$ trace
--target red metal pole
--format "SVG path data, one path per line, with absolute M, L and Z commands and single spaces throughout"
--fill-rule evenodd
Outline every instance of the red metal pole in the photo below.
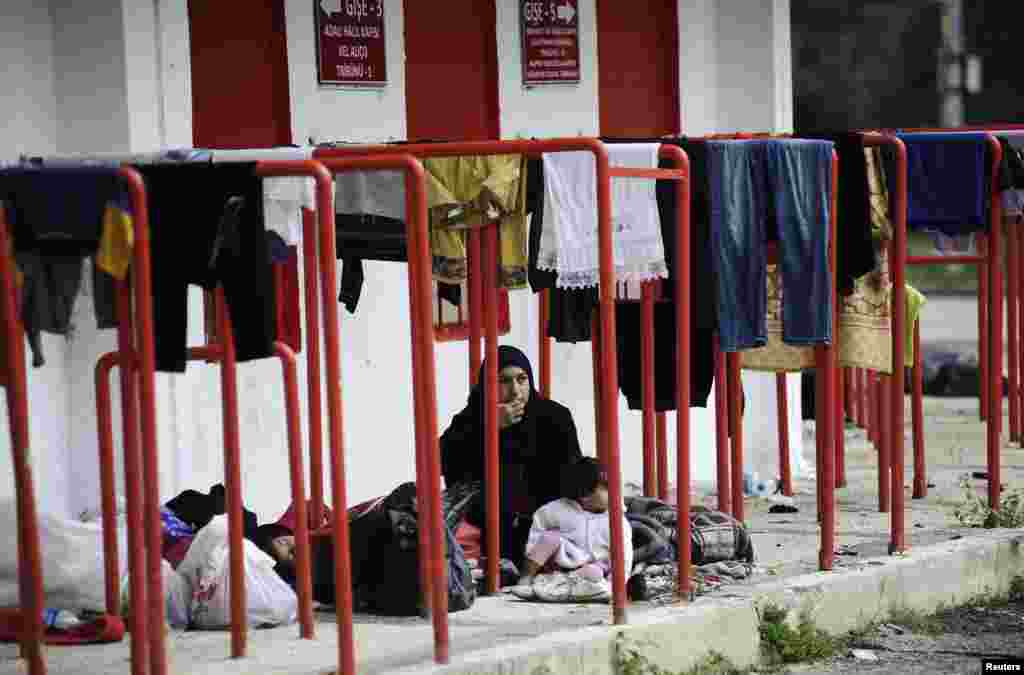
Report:
M 853 369 L 850 367 L 842 367 L 844 411 L 844 425 L 846 420 L 853 420 L 854 416 L 853 412 L 854 404 L 854 384 Z
M 836 373 L 838 359 L 835 346 L 838 327 L 835 321 L 838 304 L 838 286 L 836 274 L 836 232 L 838 177 L 838 158 L 833 151 L 831 171 L 831 186 L 829 234 L 829 253 L 831 272 L 831 300 L 833 315 L 833 339 L 831 343 L 819 347 L 819 365 L 824 366 L 818 372 L 824 375 L 824 389 L 826 396 L 820 409 L 824 413 L 818 422 L 823 425 L 822 454 L 822 479 L 818 491 L 822 496 L 821 548 L 819 558 L 820 570 L 831 570 L 835 548 L 836 515 L 835 510 L 835 490 L 834 441 L 836 413 L 839 409 L 836 399 L 837 388 Z
M 1024 224 L 1024 219 L 1019 215 L 1011 227 L 1017 228 L 1018 232 L 1015 243 L 1017 250 L 1017 284 L 1018 318 L 1017 332 L 1018 336 L 1018 382 L 1017 401 L 1019 417 L 1018 441 L 1024 446 L 1024 269 L 1024 231 L 1020 231 Z
M 1017 442 L 1020 437 L 1020 411 L 1018 394 L 1020 379 L 1018 319 L 1019 301 L 1018 293 L 1019 283 L 1019 229 L 1012 223 L 1006 223 L 1007 242 L 1006 262 L 1007 274 L 1006 294 L 1007 306 L 1007 348 L 1009 365 L 1008 384 L 1009 432 L 1010 442 Z
M 736 352 L 727 352 L 726 357 L 728 404 L 729 408 L 728 420 L 731 437 L 732 500 L 733 512 L 737 520 L 744 521 L 744 494 L 743 477 L 744 464 L 742 430 L 742 415 L 741 411 L 742 391 L 740 372 L 740 354 Z
M 429 565 L 427 572 L 428 584 L 424 586 L 424 597 L 429 597 L 434 633 L 434 661 L 441 664 L 449 662 L 449 648 L 447 584 L 447 570 L 444 553 L 445 539 L 440 486 L 440 459 L 437 429 L 436 381 L 433 327 L 431 309 L 432 285 L 424 171 L 421 164 L 409 156 L 404 158 L 407 180 L 407 213 L 413 214 L 409 221 L 409 256 L 410 314 L 414 327 L 414 395 L 417 400 L 417 437 L 422 443 L 421 465 L 426 486 L 429 535 Z
M 989 324 L 990 295 L 989 290 L 990 271 L 987 260 L 979 263 L 977 270 L 978 278 L 978 314 L 980 382 L 989 382 L 989 348 L 990 344 L 988 332 Z M 984 421 L 989 419 L 989 389 L 982 384 L 979 388 L 980 414 L 980 419 Z M 978 234 L 978 249 L 988 255 L 986 238 L 985 234 Z
M 156 432 L 155 363 L 150 255 L 150 233 L 144 183 L 139 172 L 129 168 L 120 168 L 119 173 L 129 186 L 131 198 L 135 242 L 133 267 L 134 305 L 137 320 L 134 335 L 140 384 L 138 408 L 140 412 L 143 480 L 146 487 L 145 513 L 146 561 L 148 576 L 146 595 L 148 610 L 150 675 L 164 675 L 167 670 L 164 632 L 162 628 L 166 611 L 162 586 L 162 533 L 159 498 L 159 457 Z M 124 410 L 131 410 L 134 416 L 135 406 L 127 406 Z M 132 436 L 131 441 L 137 442 L 138 436 Z M 138 480 L 127 474 L 128 480 Z M 127 381 L 135 380 L 133 373 Z M 126 442 L 126 455 L 130 449 Z
M 307 160 L 286 162 L 260 162 L 257 170 L 264 174 L 279 175 L 306 175 L 315 178 L 318 225 L 317 245 L 325 341 L 329 435 L 331 453 L 331 485 L 336 517 L 332 518 L 335 565 L 335 602 L 339 639 L 339 659 L 338 672 L 342 675 L 353 675 L 355 671 L 354 638 L 352 623 L 351 564 L 348 520 L 344 515 L 347 511 L 347 489 L 345 479 L 345 461 L 343 447 L 343 412 L 341 404 L 341 375 L 337 302 L 333 296 L 337 287 L 336 258 L 336 239 L 332 177 L 325 167 L 325 162 Z M 389 163 L 371 160 L 329 163 L 333 170 L 343 170 L 344 166 L 358 165 L 370 168 L 394 168 L 380 165 Z
M 316 181 L 317 202 L 321 303 L 322 301 L 326 360 L 328 417 L 331 461 L 331 484 L 335 515 L 333 519 L 334 535 L 336 612 L 339 634 L 339 670 L 342 675 L 355 675 L 354 640 L 352 622 L 351 561 L 348 521 L 345 515 L 347 511 L 347 493 L 343 444 L 343 412 L 341 402 L 341 373 L 339 327 L 337 303 L 334 295 L 337 287 L 336 264 L 336 237 L 333 200 L 333 180 L 321 163 L 310 162 Z
M 221 354 L 220 367 L 223 411 L 222 422 L 223 429 L 227 516 L 228 516 L 232 645 L 231 649 L 232 659 L 245 656 L 247 648 L 247 635 L 245 575 L 245 564 L 243 542 L 244 523 L 242 502 L 238 408 L 237 373 L 233 330 L 222 287 L 218 287 L 216 303 L 221 342 Z
M 551 341 L 548 330 L 548 324 L 550 313 L 550 289 L 545 289 L 540 292 L 539 322 L 538 331 L 540 346 L 539 352 L 540 378 L 540 395 L 545 398 L 550 398 L 551 394 Z
M 468 232 L 468 255 L 469 259 L 467 285 L 470 306 L 469 319 L 470 336 L 469 341 L 469 356 L 470 386 L 476 386 L 481 362 L 481 341 L 483 330 L 483 302 L 484 290 L 481 263 L 483 259 L 481 247 L 481 235 L 479 229 L 473 228 Z
M 869 371 L 868 376 L 869 395 L 868 402 L 868 435 L 869 439 L 877 448 L 880 444 L 879 430 L 880 426 L 880 399 L 878 393 L 878 383 L 880 375 L 877 371 Z
M 1017 327 L 1018 343 L 1017 364 L 1020 375 L 1018 379 L 1017 396 L 1017 408 L 1021 415 L 1020 426 L 1024 427 L 1024 271 L 1018 266 L 1017 275 L 1017 298 L 1020 308 L 1017 314 Z M 1024 231 L 1020 231 L 1024 224 L 1024 218 L 1018 215 L 1015 223 L 1010 226 L 1018 228 L 1017 241 L 1017 257 L 1018 265 L 1024 265 Z M 1024 428 L 1021 428 L 1018 435 L 1022 446 L 1024 446 Z
M 306 320 L 306 345 L 308 417 L 312 522 L 319 528 L 323 522 L 324 490 L 323 445 L 320 345 L 319 281 L 317 242 L 318 238 L 316 214 L 308 209 L 303 209 L 303 267 Z M 336 255 L 333 251 L 323 255 Z
M 835 487 L 846 487 L 845 460 L 845 386 L 844 369 L 839 366 L 838 348 L 834 350 L 836 360 L 835 375 L 837 380 L 835 388 L 835 414 L 834 418 L 835 464 Z M 834 330 L 838 332 L 839 319 L 837 310 L 834 314 Z
M 611 214 L 611 176 L 607 151 L 601 142 L 592 142 L 590 148 L 595 157 L 598 205 L 600 272 L 600 348 L 601 420 L 603 428 L 606 463 L 609 480 L 610 517 L 612 565 L 612 616 L 614 625 L 626 623 L 626 571 L 623 566 L 623 547 L 632 544 L 625 541 L 623 528 L 624 512 L 619 448 L 618 385 L 615 314 L 615 276 Z M 677 491 L 684 490 L 683 486 L 677 486 Z
M 654 352 L 654 290 L 651 283 L 643 283 L 642 288 L 641 311 L 641 338 L 642 400 L 643 489 L 645 497 L 656 495 L 656 475 L 655 438 L 656 430 Z
M 920 342 L 920 323 L 915 321 L 914 330 L 914 363 L 912 373 L 912 431 L 914 455 L 914 485 L 912 497 L 916 499 L 924 498 L 927 494 L 926 462 L 924 445 L 923 410 L 923 375 L 922 358 Z
M 19 601 L 22 610 L 21 655 L 26 661 L 30 675 L 44 675 L 47 671 L 42 649 L 44 600 L 38 522 L 31 465 L 29 419 L 23 339 L 23 333 L 18 311 L 19 303 L 14 279 L 13 242 L 8 232 L 4 209 L 0 208 L 0 281 L 2 285 L 3 301 L 0 305 L 6 334 L 6 365 L 5 380 L 16 497 Z
M 297 358 L 293 350 L 279 340 L 275 345 L 275 350 L 281 362 L 284 382 L 288 440 L 290 481 L 296 520 L 295 530 L 297 591 L 299 606 L 300 636 L 307 639 L 314 638 L 314 625 L 312 601 L 311 558 L 308 518 L 305 491 L 297 371 Z
M 855 416 L 857 425 L 863 429 L 867 428 L 866 412 L 867 408 L 866 402 L 867 396 L 867 371 L 863 368 L 855 368 L 856 395 L 855 402 Z
M 787 496 L 793 496 L 793 491 L 789 439 L 788 398 L 786 373 L 776 373 L 776 384 L 778 431 L 779 459 L 780 473 L 783 494 Z
M 890 426 L 883 427 L 883 433 L 888 432 L 888 448 L 892 485 L 891 493 L 892 507 L 890 553 L 906 551 L 905 520 L 906 513 L 904 483 L 905 449 L 905 405 L 904 401 L 905 377 L 906 312 L 905 265 L 907 246 L 906 224 L 907 204 L 907 162 L 905 145 L 893 137 L 889 142 L 895 149 L 897 160 L 896 190 L 892 197 L 895 202 L 894 238 L 891 243 L 889 259 L 893 287 L 892 298 L 892 346 L 893 358 L 890 395 L 887 402 L 890 408 Z
M 600 370 L 601 366 L 600 360 L 601 346 L 602 342 L 600 332 L 600 315 L 596 311 L 592 316 L 592 335 L 591 344 L 593 387 L 595 403 L 602 400 L 602 382 Z M 595 406 L 595 438 L 597 458 L 605 465 L 607 461 L 604 427 L 602 423 L 602 406 Z
M 669 488 L 669 470 L 667 440 L 667 421 L 665 412 L 658 412 L 656 416 L 657 464 L 658 498 L 663 501 L 668 500 Z
M 500 402 L 497 379 L 498 375 L 498 347 L 497 340 L 498 324 L 496 303 L 497 234 L 495 227 L 491 225 L 484 234 L 483 251 L 484 270 L 483 275 L 485 345 L 486 349 L 484 382 L 485 392 L 485 443 L 487 499 L 486 509 L 488 525 L 486 529 L 487 565 L 487 590 L 491 595 L 500 591 L 500 573 L 498 567 L 500 556 L 500 492 L 499 421 L 498 406 Z
M 876 413 L 877 411 L 876 425 L 878 436 L 877 446 L 879 457 L 879 511 L 887 513 L 891 511 L 891 492 L 893 484 L 891 480 L 892 463 L 890 455 L 890 439 L 891 402 L 889 380 L 888 376 L 878 373 L 875 387 L 877 402 Z
M 110 352 L 100 357 L 95 368 L 96 407 L 97 415 L 99 463 L 104 554 L 106 601 L 106 611 L 109 616 L 120 616 L 120 578 L 116 518 L 115 461 L 113 443 L 111 392 L 109 378 L 111 369 L 119 360 L 119 352 Z
M 717 485 L 719 510 L 737 516 L 732 508 L 731 465 L 729 454 L 728 427 L 728 398 L 726 376 L 725 354 L 720 349 L 717 338 L 714 347 L 715 369 L 714 385 L 715 389 L 716 431 Z
M 431 452 L 431 435 L 425 421 L 429 415 L 425 408 L 429 395 L 424 388 L 420 365 L 424 357 L 423 346 L 428 339 L 432 342 L 434 335 L 429 306 L 431 302 L 428 294 L 428 308 L 424 310 L 420 306 L 421 301 L 417 279 L 418 267 L 422 262 L 418 257 L 419 223 L 411 220 L 407 228 L 407 259 L 411 261 L 415 258 L 417 267 L 409 266 L 409 303 L 414 393 L 413 397 L 415 430 L 415 458 L 417 495 L 429 495 L 433 489 L 429 456 Z M 421 553 L 418 557 L 420 595 L 424 612 L 433 612 L 433 558 L 436 549 L 433 545 L 433 510 L 429 508 L 417 508 L 418 546 Z M 413 190 L 406 190 L 406 214 L 417 214 L 418 204 Z M 468 301 L 470 312 L 479 313 L 479 294 L 469 296 Z M 428 335 L 423 335 L 424 321 L 421 316 L 425 310 L 429 319 Z M 470 367 L 470 380 L 472 384 L 476 376 L 476 371 Z M 435 659 L 438 654 L 439 640 L 435 637 Z M 444 644 L 447 651 L 447 633 L 444 632 Z M 432 292 L 433 284 L 428 280 L 427 284 Z M 448 627 L 444 618 L 444 631 Z M 466 285 L 472 291 L 472 283 Z M 470 259 L 470 265 L 477 264 Z
M 988 139 L 992 161 L 990 176 L 990 224 L 989 269 L 990 279 L 988 300 L 991 304 L 990 321 L 987 325 L 990 340 L 989 357 L 990 388 L 989 393 L 989 423 L 987 427 L 987 440 L 989 460 L 989 506 L 994 510 L 1000 509 L 1001 473 L 1000 453 L 1002 445 L 1001 437 L 1003 400 L 1003 299 L 1002 248 L 1002 204 L 998 181 L 1002 150 L 998 140 L 989 134 Z
M 139 433 L 138 423 L 137 380 L 135 369 L 130 367 L 121 367 L 119 371 L 123 442 L 124 446 L 124 467 L 129 575 L 132 580 L 147 580 L 147 574 L 145 518 L 144 503 L 145 499 L 140 478 L 144 476 L 143 462 L 138 443 Z M 147 583 L 130 583 L 129 587 L 131 611 L 130 615 L 131 651 L 133 675 L 141 675 L 148 672 L 149 630 L 149 616 L 147 610 Z M 131 291 L 126 282 L 117 282 L 118 346 L 118 361 L 132 360 L 134 353 L 132 339 Z
M 686 172 L 686 177 L 676 183 L 677 217 L 677 228 L 675 249 L 676 267 L 675 291 L 676 309 L 676 341 L 678 348 L 676 362 L 676 433 L 677 437 L 676 480 L 677 510 L 680 515 L 678 526 L 678 593 L 687 599 L 690 591 L 691 559 L 691 539 L 689 514 L 691 509 L 690 438 L 691 369 L 690 357 L 690 259 L 690 170 L 688 158 L 682 150 L 674 146 L 662 146 L 661 156 L 674 157 L 676 168 Z M 668 473 L 666 452 L 664 468 L 658 467 L 664 485 Z M 659 413 L 658 420 L 664 421 L 664 413 Z M 659 431 L 664 426 L 659 423 Z

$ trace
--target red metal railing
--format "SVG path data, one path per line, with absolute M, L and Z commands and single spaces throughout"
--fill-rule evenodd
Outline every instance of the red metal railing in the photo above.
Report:
M 418 157 L 430 157 L 586 151 L 595 155 L 597 176 L 600 268 L 600 296 L 599 329 L 594 333 L 600 348 L 596 354 L 602 378 L 599 391 L 599 414 L 602 430 L 617 430 L 617 372 L 615 364 L 614 269 L 612 263 L 609 180 L 612 173 L 604 145 L 593 138 L 565 139 L 361 146 L 318 150 L 314 155 L 336 170 L 341 157 L 364 157 L 347 162 L 361 162 L 360 167 L 383 167 L 387 161 L 369 156 L 409 154 Z M 492 225 L 481 234 L 477 227 L 469 230 L 470 321 L 470 371 L 480 363 L 479 336 L 484 331 L 488 366 L 484 381 L 487 421 L 496 420 L 497 392 L 497 331 L 494 298 L 498 281 L 492 276 L 497 260 L 496 231 Z M 443 582 L 445 575 L 440 554 L 441 535 L 436 409 L 431 338 L 421 333 L 413 338 L 419 345 L 413 355 L 429 353 L 430 376 L 415 388 L 416 397 L 427 400 L 425 405 L 417 405 L 418 421 L 428 414 L 432 419 L 417 436 L 418 445 L 430 447 L 419 463 L 429 476 L 427 510 L 436 525 L 430 528 L 430 566 L 433 571 L 432 591 L 435 632 L 435 661 L 448 661 L 446 598 Z M 623 505 L 617 433 L 600 433 L 598 453 L 608 464 L 612 539 L 613 622 L 625 622 L 625 572 L 622 565 Z M 488 485 L 486 557 L 487 591 L 496 592 L 499 586 L 498 495 L 498 450 L 497 425 L 488 422 L 489 435 L 486 440 L 486 477 Z M 417 265 L 425 287 L 430 285 L 426 231 L 419 235 L 416 248 L 423 261 L 412 262 L 417 256 L 410 254 L 410 265 Z M 414 316 L 425 309 L 414 308 Z M 425 202 L 420 204 L 425 217 Z
M 129 189 L 135 237 L 132 270 L 134 301 L 126 283 L 118 282 L 118 341 L 124 353 L 137 364 L 140 388 L 136 395 L 136 375 L 128 368 L 122 375 L 122 389 L 125 401 L 124 412 L 127 514 L 130 574 L 137 581 L 131 585 L 132 616 L 130 624 L 133 675 L 149 672 L 155 675 L 166 672 L 166 662 L 162 659 L 164 605 L 161 576 L 159 507 L 152 495 L 141 495 L 140 483 L 155 484 L 157 479 L 152 302 L 150 271 L 150 238 L 145 188 L 141 176 L 130 167 L 117 170 Z M 33 675 L 46 673 L 41 651 L 43 598 L 38 536 L 38 525 L 28 454 L 29 443 L 26 376 L 21 322 L 17 314 L 7 226 L 0 211 L 0 237 L 4 254 L 0 256 L 0 276 L 5 300 L 2 304 L 7 344 L 7 384 L 18 506 L 19 540 L 19 580 L 23 619 L 22 651 Z M 108 612 L 116 606 L 117 600 L 108 587 L 105 598 Z M 111 546 L 108 532 L 104 532 L 104 553 L 116 552 L 116 542 Z M 101 467 L 101 476 L 112 481 L 111 466 Z M 104 509 L 114 507 L 111 495 L 104 496 Z M 159 630 L 147 630 L 150 625 L 159 625 Z M 139 440 L 147 452 L 140 454 Z M 133 327 L 132 309 L 137 320 Z
M 981 418 L 986 421 L 986 461 L 988 469 L 988 499 L 992 509 L 998 509 L 1001 477 L 1000 454 L 1002 417 L 1003 291 L 1001 251 L 1002 209 L 998 182 L 1002 148 L 989 127 L 979 130 L 986 132 L 990 166 L 989 207 L 989 230 L 986 237 L 979 237 L 979 254 L 962 256 L 916 256 L 907 258 L 907 265 L 975 264 L 979 265 L 979 343 L 981 378 L 980 382 Z M 914 428 L 915 476 L 913 497 L 920 498 L 927 495 L 927 480 L 922 427 L 915 424 L 918 419 L 923 423 L 923 416 L 913 414 Z M 900 426 L 898 430 L 894 421 L 891 433 L 895 443 L 902 444 L 902 386 L 899 391 L 899 406 L 893 406 L 893 413 L 900 416 Z M 1019 265 L 1012 237 L 1008 249 L 1008 264 L 1011 269 Z M 959 129 L 915 129 L 910 131 L 949 132 L 952 140 L 959 132 L 971 130 L 966 127 Z M 915 412 L 921 408 L 921 397 L 916 387 L 912 392 L 912 405 Z M 1015 352 L 1016 333 L 1011 332 L 1010 352 Z M 893 475 L 893 497 L 896 497 L 896 475 Z M 893 462 L 893 469 L 903 470 L 900 462 Z M 898 496 L 902 500 L 902 480 Z M 898 368 L 901 377 L 904 369 Z

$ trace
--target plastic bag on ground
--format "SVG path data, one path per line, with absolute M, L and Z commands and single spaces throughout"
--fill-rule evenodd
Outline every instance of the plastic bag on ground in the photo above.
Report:
M 105 595 L 102 526 L 98 523 L 86 523 L 41 512 L 38 527 L 40 542 L 45 607 L 55 609 L 105 611 Z M 9 498 L 0 501 L 0 537 L 8 544 L 0 548 L 0 606 L 15 606 L 19 605 L 18 590 L 18 570 L 17 521 L 15 501 Z M 123 573 L 127 567 L 127 543 L 125 521 L 118 518 L 118 537 L 119 569 Z
M 165 620 L 173 628 L 186 629 L 189 625 L 190 617 L 191 589 L 188 580 L 178 573 L 167 560 L 162 560 L 162 588 L 165 600 Z M 129 616 L 131 611 L 130 579 L 128 574 L 124 574 L 121 589 L 121 610 L 123 616 Z
M 191 627 L 209 629 L 227 628 L 231 625 L 230 580 L 230 564 L 226 515 L 216 516 L 206 527 L 199 531 L 186 556 L 177 570 L 191 588 Z M 248 540 L 243 540 L 247 622 L 252 627 L 283 625 L 297 621 L 298 600 L 294 590 L 274 571 L 275 561 Z

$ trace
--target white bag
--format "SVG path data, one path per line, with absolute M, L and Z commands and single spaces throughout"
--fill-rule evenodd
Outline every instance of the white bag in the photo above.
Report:
M 230 562 L 227 531 L 227 515 L 216 516 L 207 526 L 198 532 L 177 571 L 191 587 L 191 625 L 196 628 L 213 629 L 225 628 L 231 626 L 230 577 Z M 275 561 L 248 540 L 243 540 L 244 555 L 245 584 L 247 603 L 247 623 L 254 627 L 294 623 L 297 619 L 298 602 L 294 590 L 274 572 Z
M 41 512 L 38 527 L 43 578 L 44 606 L 55 609 L 105 611 L 105 595 L 102 526 L 98 523 L 86 523 Z M 8 544 L 0 548 L 0 606 L 17 606 L 19 602 L 18 583 L 18 561 L 16 505 L 13 499 L 0 500 L 0 538 Z M 122 517 L 117 522 L 119 569 L 123 574 L 126 569 L 127 552 L 126 527 Z
M 162 560 L 162 588 L 165 599 L 165 620 L 171 627 L 185 629 L 189 626 L 191 595 L 191 589 L 187 579 L 178 573 L 167 560 Z M 130 577 L 126 574 L 122 577 L 121 596 L 121 607 L 122 615 L 129 616 L 131 612 Z

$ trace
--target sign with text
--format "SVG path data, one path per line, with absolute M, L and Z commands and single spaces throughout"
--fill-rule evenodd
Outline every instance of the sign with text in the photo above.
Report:
M 521 52 L 523 85 L 578 83 L 580 79 L 578 18 L 578 0 L 520 0 L 521 20 Z
M 320 84 L 383 86 L 387 84 L 386 63 L 384 0 L 315 0 L 315 8 L 318 55 L 318 80 Z

